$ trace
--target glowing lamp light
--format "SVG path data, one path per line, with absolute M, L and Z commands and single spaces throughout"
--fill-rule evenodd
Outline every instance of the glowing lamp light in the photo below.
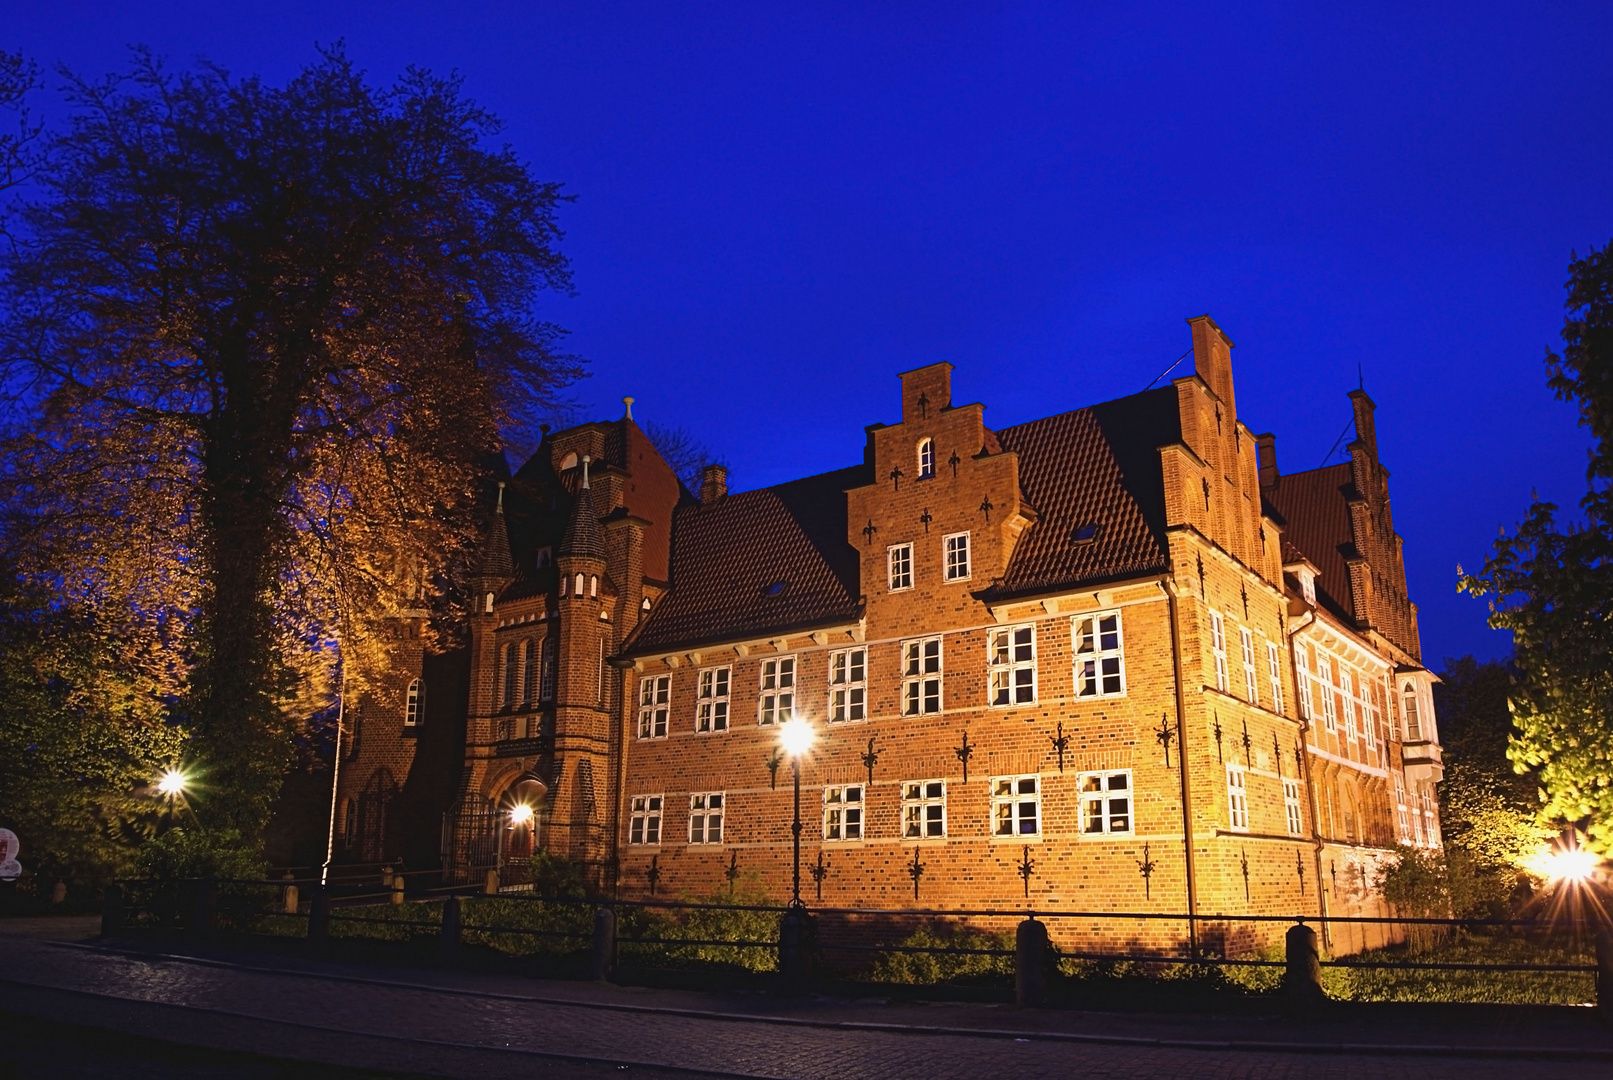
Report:
M 1578 847 L 1553 852 L 1545 859 L 1545 868 L 1550 879 L 1574 883 L 1580 883 L 1589 879 L 1596 871 L 1600 863 L 1599 859 L 1593 852 Z
M 798 717 L 787 722 L 780 728 L 780 742 L 784 751 L 791 757 L 799 757 L 809 750 L 814 740 L 814 733 L 810 723 L 803 718 Z
M 531 806 L 524 804 L 518 804 L 510 810 L 509 815 L 512 825 L 521 826 L 528 824 L 532 821 L 534 815 Z
M 182 773 L 176 770 L 170 769 L 163 774 L 157 785 L 157 790 L 165 796 L 174 797 L 182 794 L 185 788 L 185 779 Z

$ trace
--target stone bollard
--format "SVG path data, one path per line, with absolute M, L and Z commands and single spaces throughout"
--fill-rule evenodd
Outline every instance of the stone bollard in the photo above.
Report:
M 322 887 L 317 887 L 311 897 L 307 938 L 311 941 L 322 942 L 329 939 L 329 899 L 327 891 Z
M 405 901 L 405 888 L 403 875 L 399 874 L 394 877 L 392 886 L 390 900 L 393 905 L 402 905 Z
M 1316 931 L 1300 923 L 1290 928 L 1286 935 L 1286 967 L 1283 979 L 1283 991 L 1286 1008 L 1290 1015 L 1302 1016 L 1314 1013 L 1327 999 L 1323 988 Z
M 58 880 L 53 886 L 50 899 L 50 903 L 54 906 L 60 906 L 66 902 L 67 886 L 66 882 L 62 880 Z
M 381 884 L 384 889 L 391 889 L 393 886 L 394 876 L 393 867 L 388 865 L 382 867 L 381 874 Z
M 500 886 L 499 881 L 499 874 L 497 868 L 491 868 L 487 870 L 484 881 L 484 894 L 492 896 L 498 894 Z
M 591 978 L 597 982 L 607 982 L 615 964 L 617 924 L 616 914 L 610 907 L 601 907 L 596 910 L 593 929 Z
M 121 888 L 116 884 L 106 886 L 103 898 L 101 933 L 103 937 L 113 936 L 121 929 L 123 920 L 123 904 Z
M 793 989 L 798 989 L 812 976 L 816 921 L 804 907 L 791 907 L 780 917 L 779 932 L 779 971 L 786 983 Z
M 443 915 L 438 945 L 440 954 L 448 958 L 458 953 L 461 942 L 462 914 L 460 897 L 451 895 L 444 900 Z
M 285 883 L 282 890 L 282 913 L 293 915 L 298 914 L 300 903 L 300 895 L 298 886 L 294 882 L 293 874 L 288 871 L 282 879 Z
M 1598 1011 L 1606 1022 L 1613 1022 L 1613 931 L 1603 927 L 1597 931 L 1595 942 L 1597 969 L 1596 980 Z
M 1039 1007 L 1047 1004 L 1049 987 L 1049 962 L 1051 947 L 1046 925 L 1031 917 L 1020 922 L 1016 930 L 1015 975 L 1016 1004 L 1021 1007 Z

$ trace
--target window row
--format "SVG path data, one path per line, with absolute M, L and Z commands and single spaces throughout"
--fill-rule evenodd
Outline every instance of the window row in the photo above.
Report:
M 1301 718 L 1310 721 L 1319 720 L 1327 733 L 1341 736 L 1350 744 L 1361 743 L 1367 750 L 1376 750 L 1378 743 L 1378 733 L 1382 712 L 1379 703 L 1381 687 L 1365 673 L 1317 648 L 1296 641 L 1295 652 Z
M 1242 832 L 1250 831 L 1250 806 L 1247 771 L 1244 766 L 1230 763 L 1226 765 L 1226 784 L 1229 828 L 1233 831 Z M 1285 825 L 1288 836 L 1303 836 L 1303 813 L 1301 807 L 1301 785 L 1298 779 L 1282 778 L 1281 782 Z
M 1112 611 L 1073 618 L 1074 693 L 1077 698 L 1123 697 L 1126 687 L 1120 612 Z M 987 635 L 988 704 L 997 708 L 1034 704 L 1038 699 L 1036 626 L 1027 624 L 990 629 Z M 937 714 L 943 711 L 943 638 L 933 636 L 907 640 L 900 644 L 900 711 L 905 717 Z M 831 652 L 828 657 L 826 717 L 832 724 L 868 719 L 868 648 L 856 647 Z M 759 669 L 757 723 L 765 727 L 787 722 L 796 715 L 798 662 L 794 655 L 763 659 Z M 729 730 L 733 689 L 732 666 L 701 669 L 696 676 L 694 732 L 704 734 Z M 640 739 L 666 738 L 670 725 L 672 676 L 648 674 L 640 679 L 636 733 Z
M 527 708 L 533 704 L 534 695 L 539 702 L 552 702 L 554 695 L 556 660 L 556 643 L 554 637 L 546 637 L 540 642 L 530 638 L 517 642 L 509 642 L 501 649 L 498 690 L 498 708 L 503 709 Z
M 1131 770 L 1111 770 L 1077 775 L 1080 829 L 1084 835 L 1130 835 L 1134 829 Z M 1043 834 L 1042 781 L 1040 775 L 994 777 L 990 783 L 990 834 L 1000 838 L 1033 838 Z M 901 839 L 938 839 L 948 837 L 947 781 L 940 779 L 903 781 L 898 819 Z M 825 843 L 856 842 L 865 839 L 867 787 L 863 784 L 829 785 L 822 790 L 821 836 Z M 696 793 L 689 796 L 688 840 L 689 844 L 721 844 L 724 793 Z M 637 846 L 662 843 L 665 799 L 662 795 L 633 796 L 630 805 L 629 842 Z
M 947 582 L 967 581 L 971 576 L 970 532 L 946 534 L 942 539 L 943 580 Z M 887 547 L 888 587 L 893 593 L 914 588 L 914 546 L 911 541 Z
M 1261 683 L 1265 683 L 1265 705 L 1273 712 L 1281 714 L 1283 710 L 1283 688 L 1281 652 L 1277 642 L 1263 641 L 1263 649 L 1257 647 L 1253 629 L 1240 625 L 1238 648 L 1244 698 L 1253 705 L 1262 706 Z M 1229 669 L 1229 653 L 1225 619 L 1221 613 L 1212 611 L 1210 615 L 1211 649 L 1214 662 L 1216 686 L 1222 693 L 1232 693 Z

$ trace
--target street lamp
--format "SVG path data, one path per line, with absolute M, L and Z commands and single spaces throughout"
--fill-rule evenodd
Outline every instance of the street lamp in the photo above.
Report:
M 183 800 L 187 784 L 184 774 L 178 768 L 169 768 L 159 778 L 155 786 L 158 794 L 165 801 L 164 816 L 164 828 L 172 828 L 175 806 Z
M 793 782 L 794 807 L 792 829 L 793 851 L 792 898 L 790 906 L 797 909 L 805 907 L 800 897 L 800 841 L 802 829 L 800 807 L 800 759 L 810 748 L 814 739 L 814 732 L 809 722 L 804 717 L 797 717 L 785 723 L 780 730 L 780 742 L 782 750 L 790 758 Z

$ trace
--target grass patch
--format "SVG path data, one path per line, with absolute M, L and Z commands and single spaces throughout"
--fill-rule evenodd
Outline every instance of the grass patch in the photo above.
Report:
M 1323 967 L 1323 983 L 1329 997 L 1351 1001 L 1464 1002 L 1570 1005 L 1596 1001 L 1594 972 L 1483 971 Z M 1404 960 L 1441 963 L 1495 963 L 1578 964 L 1595 963 L 1590 946 L 1532 935 L 1459 933 L 1420 952 L 1401 945 L 1341 958 L 1344 963 L 1368 961 L 1391 962 Z

